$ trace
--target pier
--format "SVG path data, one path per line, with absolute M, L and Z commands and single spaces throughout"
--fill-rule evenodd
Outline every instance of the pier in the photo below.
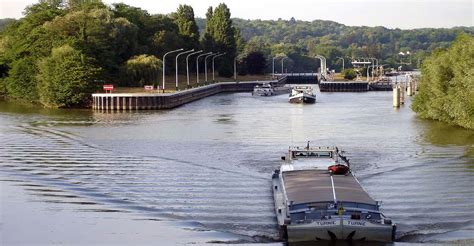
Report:
M 172 93 L 100 93 L 92 94 L 92 108 L 96 110 L 143 110 L 166 109 L 171 109 L 193 101 L 224 92 L 251 92 L 255 85 L 264 83 L 261 81 L 253 81 L 249 82 L 222 82 Z M 272 83 L 282 83 L 283 79 L 276 81 L 266 81 Z
M 285 73 L 283 74 L 275 74 L 276 76 L 280 78 L 284 78 L 284 82 L 283 80 L 282 83 L 287 84 L 317 84 L 319 83 L 318 74 L 316 73 Z
M 360 81 L 339 82 L 326 81 L 322 81 L 319 83 L 320 91 L 323 92 L 364 92 L 369 90 L 368 82 Z

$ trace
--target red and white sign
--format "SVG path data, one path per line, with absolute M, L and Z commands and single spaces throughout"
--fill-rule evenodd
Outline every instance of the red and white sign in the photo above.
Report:
M 144 88 L 146 90 L 154 90 L 154 86 L 152 85 L 145 85 Z
M 108 91 L 112 91 L 114 89 L 114 85 L 110 84 L 105 84 L 107 85 L 103 85 L 103 89 L 107 92 Z

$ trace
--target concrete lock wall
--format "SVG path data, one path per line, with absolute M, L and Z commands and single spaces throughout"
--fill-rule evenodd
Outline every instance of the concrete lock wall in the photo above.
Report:
M 169 109 L 177 107 L 193 101 L 197 100 L 223 92 L 251 92 L 257 84 L 262 84 L 262 82 L 223 82 L 177 92 L 173 93 L 165 94 L 139 93 L 114 93 L 97 93 L 92 95 L 92 108 L 96 110 L 140 110 L 163 109 Z
M 321 81 L 319 85 L 321 93 L 322 92 L 362 92 L 370 90 L 367 82 L 325 82 Z

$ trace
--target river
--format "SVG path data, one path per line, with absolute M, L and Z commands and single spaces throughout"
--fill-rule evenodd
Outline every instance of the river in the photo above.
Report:
M 59 210 L 73 220 L 87 217 L 74 228 L 65 223 L 56 225 L 55 215 L 38 217 L 58 232 L 59 228 L 67 232 L 58 239 L 45 239 L 44 243 L 84 242 L 79 238 L 72 237 L 73 231 L 110 217 L 122 217 L 121 223 L 129 227 L 143 226 L 136 221 L 157 222 L 146 227 L 178 228 L 181 232 L 170 232 L 167 243 L 270 243 L 279 245 L 273 208 L 271 188 L 271 174 L 290 145 L 305 145 L 308 139 L 314 145 L 337 146 L 345 151 L 360 182 L 372 197 L 383 202 L 383 212 L 398 224 L 397 244 L 420 243 L 474 244 L 474 132 L 437 122 L 419 119 L 409 108 L 410 101 L 399 109 L 392 109 L 391 92 L 341 93 L 317 93 L 316 105 L 296 105 L 287 102 L 287 95 L 271 97 L 252 97 L 249 93 L 219 94 L 168 111 L 140 111 L 107 113 L 88 110 L 50 110 L 0 101 L 0 183 L 4 189 L 4 197 L 22 200 L 27 209 L 41 207 L 41 211 Z M 4 243 L 19 242 L 29 236 L 35 237 L 34 233 L 19 233 L 10 225 L 14 219 L 4 215 L 21 213 L 21 207 L 11 206 L 2 208 L 3 218 L 1 227 Z M 36 231 L 35 224 L 17 223 L 16 227 L 26 227 L 26 231 Z M 92 242 L 100 243 L 104 238 L 98 233 L 91 232 Z M 49 233 L 50 238 L 58 237 L 57 233 Z M 163 221 L 170 221 L 171 225 L 162 225 Z

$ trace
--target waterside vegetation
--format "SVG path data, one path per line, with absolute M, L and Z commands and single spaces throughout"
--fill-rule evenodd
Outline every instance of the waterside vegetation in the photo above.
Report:
M 416 96 L 412 105 L 412 109 L 424 118 L 433 119 L 474 130 L 474 37 L 467 35 L 460 35 L 449 49 L 440 49 L 435 51 L 424 63 L 422 69 L 422 77 L 419 83 L 419 92 Z
M 7 19 L 0 20 L 0 94 L 8 98 L 41 104 L 50 107 L 84 107 L 90 104 L 90 93 L 98 90 L 102 84 L 108 83 L 123 87 L 138 87 L 146 84 L 161 85 L 162 59 L 166 52 L 178 49 L 225 53 L 216 63 L 217 76 L 230 78 L 233 74 L 234 58 L 237 64 L 237 75 L 264 75 L 272 72 L 272 59 L 279 63 L 285 57 L 285 72 L 316 72 L 319 61 L 313 57 L 317 54 L 327 57 L 328 67 L 340 71 L 342 58 L 346 59 L 346 69 L 343 73 L 346 79 L 354 78 L 349 57 L 377 57 L 381 63 L 391 67 L 403 66 L 409 69 L 418 67 L 435 48 L 447 48 L 459 33 L 474 34 L 474 27 L 462 27 L 447 29 L 417 29 L 411 30 L 389 29 L 382 27 L 352 27 L 329 21 L 316 20 L 309 22 L 292 19 L 268 21 L 232 18 L 229 8 L 224 4 L 209 8 L 205 19 L 195 18 L 193 8 L 188 5 L 180 5 L 176 12 L 168 14 L 150 14 L 145 10 L 121 3 L 107 5 L 99 0 L 41 0 L 36 4 L 29 6 L 24 11 L 25 16 L 19 20 Z M 165 63 L 167 75 L 175 74 L 174 56 Z M 184 64 L 185 60 L 183 55 L 179 60 L 179 74 L 185 74 Z M 196 74 L 196 59 L 190 59 L 190 72 Z M 400 56 L 399 52 L 411 52 L 409 56 Z M 276 72 L 281 72 L 279 64 L 275 64 Z M 204 73 L 204 66 L 200 65 L 199 72 Z

